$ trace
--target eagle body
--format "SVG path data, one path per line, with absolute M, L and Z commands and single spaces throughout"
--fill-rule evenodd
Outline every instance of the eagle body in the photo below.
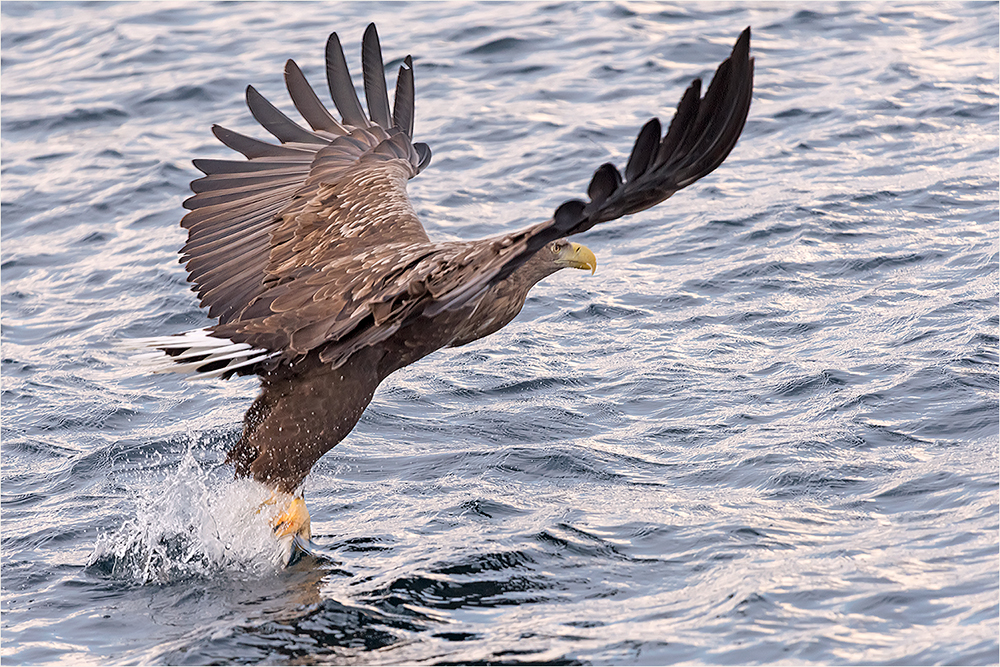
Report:
M 431 318 L 420 316 L 381 343 L 361 348 L 336 367 L 324 362 L 320 350 L 314 350 L 293 364 L 285 364 L 261 373 L 261 392 L 244 417 L 244 428 L 240 439 L 227 455 L 227 462 L 233 464 L 238 476 L 251 477 L 286 493 L 293 493 L 319 458 L 351 432 L 371 400 L 379 384 L 392 373 L 444 347 L 456 347 L 475 341 L 499 330 L 517 316 L 532 285 L 560 268 L 551 249 L 545 248 L 508 278 L 498 283 L 485 293 L 479 303 L 439 314 Z
M 238 477 L 251 477 L 284 494 L 295 494 L 317 460 L 351 432 L 385 377 L 441 348 L 464 345 L 500 330 L 519 313 L 532 286 L 562 268 L 597 269 L 593 252 L 565 239 L 601 223 L 652 207 L 717 168 L 737 143 L 750 107 L 753 76 L 749 27 L 743 32 L 702 96 L 698 78 L 686 89 L 665 134 L 655 117 L 641 128 L 623 173 L 609 163 L 596 169 L 587 191 L 588 201 L 568 200 L 550 218 L 516 231 L 480 240 L 439 242 L 429 238 L 407 196 L 405 184 L 428 166 L 432 151 L 413 139 L 414 99 L 413 64 L 409 56 L 402 60 L 390 109 L 378 34 L 371 24 L 361 44 L 367 114 L 360 104 L 336 32 L 326 42 L 327 85 L 341 119 L 334 119 L 293 61 L 286 62 L 285 77 L 290 98 L 309 128 L 291 120 L 251 87 L 246 88 L 249 111 L 279 143 L 269 143 L 214 125 L 213 134 L 247 160 L 194 160 L 205 176 L 194 181 L 181 224 L 189 233 L 181 258 L 202 304 L 219 323 L 198 331 L 136 341 L 162 360 L 161 368 L 206 377 L 254 374 L 261 378 L 261 392 L 245 415 L 242 435 L 226 456 Z M 300 499 L 298 507 L 308 532 L 308 516 Z

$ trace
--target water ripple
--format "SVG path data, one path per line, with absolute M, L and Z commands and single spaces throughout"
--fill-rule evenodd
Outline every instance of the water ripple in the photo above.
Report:
M 998 403 L 998 21 L 996 5 L 645 5 L 633 3 L 325 5 L 263 3 L 3 4 L 2 374 L 3 654 L 4 663 L 555 663 L 995 663 L 997 658 Z M 435 162 L 408 187 L 432 238 L 490 236 L 545 219 L 562 200 L 583 194 L 595 166 L 625 159 L 637 128 L 654 113 L 665 119 L 692 77 L 707 79 L 746 24 L 754 29 L 755 100 L 740 144 L 717 172 L 653 210 L 590 231 L 583 240 L 601 259 L 596 276 L 561 271 L 534 290 L 519 317 L 499 334 L 404 369 L 383 384 L 355 432 L 319 462 L 306 487 L 314 534 L 313 553 L 282 570 L 257 495 L 233 480 L 223 460 L 256 388 L 253 379 L 201 384 L 135 374 L 113 341 L 206 326 L 176 258 L 193 157 L 230 157 L 208 132 L 212 122 L 263 137 L 243 105 L 247 83 L 289 112 L 281 68 L 293 56 L 313 82 L 323 81 L 322 41 L 336 29 L 356 67 L 358 40 L 369 20 L 377 20 L 389 71 L 411 52 L 417 69 L 417 137 L 434 147 Z

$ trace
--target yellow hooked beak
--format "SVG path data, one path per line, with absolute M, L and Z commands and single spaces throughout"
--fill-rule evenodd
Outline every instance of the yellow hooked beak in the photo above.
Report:
M 580 269 L 590 269 L 593 275 L 597 267 L 597 259 L 593 252 L 588 248 L 582 245 L 571 242 L 560 251 L 556 261 L 563 266 Z

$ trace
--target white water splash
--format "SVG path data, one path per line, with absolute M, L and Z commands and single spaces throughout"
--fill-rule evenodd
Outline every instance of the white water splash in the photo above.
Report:
M 101 535 L 88 564 L 102 568 L 114 576 L 131 579 L 139 583 L 165 583 L 196 575 L 206 575 L 220 571 L 240 571 L 256 576 L 279 570 L 288 560 L 291 549 L 290 539 L 280 540 L 273 535 L 271 522 L 280 508 L 266 502 L 271 496 L 271 489 L 251 480 L 235 480 L 221 481 L 212 477 L 196 460 L 188 447 L 178 468 L 159 484 L 151 486 L 138 501 L 135 516 L 127 521 L 114 533 Z

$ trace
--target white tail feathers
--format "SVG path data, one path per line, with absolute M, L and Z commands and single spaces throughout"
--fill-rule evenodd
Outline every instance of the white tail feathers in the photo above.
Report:
M 227 339 L 213 337 L 206 328 L 169 336 L 124 340 L 121 346 L 130 349 L 147 351 L 132 357 L 137 361 L 145 365 L 154 373 L 191 373 L 188 379 L 193 380 L 214 378 L 229 372 L 264 361 L 281 354 L 253 347 L 245 343 L 235 343 Z

